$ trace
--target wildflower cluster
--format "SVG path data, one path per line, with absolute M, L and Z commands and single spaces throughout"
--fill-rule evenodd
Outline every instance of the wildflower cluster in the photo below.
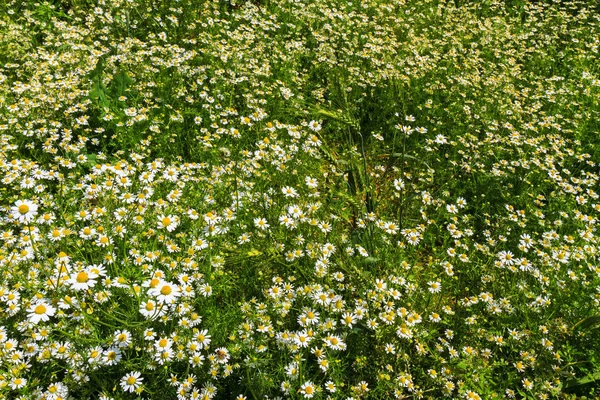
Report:
M 582 1 L 509 5 L 504 2 L 385 1 L 284 0 L 279 2 L 104 0 L 91 8 L 86 2 L 5 2 L 0 7 L 0 228 L 0 397 L 24 399 L 120 398 L 236 399 L 255 398 L 554 398 L 593 389 L 581 384 L 596 378 L 600 346 L 593 334 L 600 307 L 599 244 L 596 227 L 600 210 L 597 127 L 600 87 L 599 50 L 600 24 L 596 8 Z

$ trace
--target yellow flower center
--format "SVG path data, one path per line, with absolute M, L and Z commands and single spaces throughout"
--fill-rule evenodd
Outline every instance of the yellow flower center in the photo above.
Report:
M 172 290 L 170 286 L 166 285 L 161 289 L 161 294 L 163 295 L 167 295 L 171 294 Z
M 29 211 L 29 206 L 25 204 L 21 204 L 18 208 L 19 213 L 24 214 L 28 213 Z
M 84 283 L 88 281 L 89 280 L 89 276 L 86 272 L 82 271 L 78 273 L 76 277 L 76 281 L 79 283 Z
M 164 226 L 169 226 L 171 223 L 171 219 L 167 217 L 164 217 L 161 222 L 162 222 L 163 227 Z
M 128 385 L 134 385 L 136 382 L 136 378 L 132 376 L 130 376 L 126 381 Z
M 314 390 L 312 386 L 307 386 L 305 389 L 305 393 L 310 395 L 311 394 L 315 391 Z
M 45 314 L 47 309 L 45 305 L 41 304 L 35 307 L 37 308 L 34 309 L 34 313 L 40 315 Z
M 161 339 L 159 342 L 159 346 L 162 347 L 166 347 L 168 342 L 166 339 Z
M 154 310 L 154 304 L 150 302 L 149 302 L 145 305 L 145 309 L 148 311 L 150 311 Z

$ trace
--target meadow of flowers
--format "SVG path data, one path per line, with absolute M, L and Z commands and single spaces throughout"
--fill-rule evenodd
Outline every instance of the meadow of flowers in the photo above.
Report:
M 3 0 L 0 11 L 0 399 L 404 399 L 599 398 L 600 390 L 600 246 L 597 224 L 600 213 L 600 8 L 595 1 L 293 0 L 53 0 Z

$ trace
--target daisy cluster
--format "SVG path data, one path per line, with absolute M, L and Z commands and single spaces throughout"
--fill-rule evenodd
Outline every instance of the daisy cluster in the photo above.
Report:
M 599 11 L 584 1 L 514 5 L 509 2 L 382 1 L 284 0 L 280 2 L 100 0 L 92 7 L 82 1 L 28 2 L 9 0 L 0 5 L 0 304 L 0 397 L 19 399 L 134 398 L 220 399 L 274 398 L 358 399 L 363 398 L 568 398 L 594 389 L 600 346 L 594 336 L 600 307 L 599 241 L 596 227 L 600 210 L 598 121 L 600 106 Z

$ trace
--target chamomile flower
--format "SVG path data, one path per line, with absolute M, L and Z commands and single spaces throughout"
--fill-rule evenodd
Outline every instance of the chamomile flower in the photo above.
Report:
M 120 382 L 120 386 L 122 387 L 125 392 L 130 392 L 132 393 L 138 388 L 142 385 L 143 379 L 140 372 L 135 371 L 129 373 L 121 378 Z
M 105 247 L 109 246 L 113 243 L 113 239 L 106 235 L 102 234 L 99 234 L 95 242 L 96 245 L 100 247 Z
M 347 312 L 342 315 L 341 322 L 344 325 L 349 327 L 350 328 L 354 327 L 353 326 L 356 322 L 356 315 L 352 313 Z
M 87 226 L 86 226 L 83 228 L 78 232 L 80 237 L 83 239 L 92 239 L 96 234 L 97 233 L 96 230 Z
M 251 237 L 251 234 L 249 233 L 244 233 L 238 237 L 238 244 L 244 244 L 249 242 Z
M 441 283 L 437 281 L 430 281 L 431 282 L 428 282 L 429 289 L 428 287 L 429 292 L 434 293 L 439 293 L 441 290 Z
M 102 362 L 106 365 L 109 366 L 118 364 L 121 360 L 122 356 L 121 350 L 119 348 L 115 347 L 111 347 L 105 351 L 102 358 Z
M 158 218 L 157 228 L 160 229 L 165 229 L 169 232 L 170 232 L 174 231 L 177 227 L 179 223 L 179 218 L 176 216 L 171 215 L 167 216 L 161 214 Z
M 313 120 L 309 122 L 308 126 L 310 130 L 317 132 L 321 130 L 321 124 L 317 121 Z
M 284 196 L 290 198 L 295 198 L 299 197 L 299 195 L 295 188 L 288 186 L 286 186 L 281 189 Z
M 336 387 L 335 383 L 330 380 L 325 383 L 325 389 L 331 393 L 335 393 L 337 391 L 337 387 Z
M 346 348 L 346 344 L 344 343 L 340 337 L 334 335 L 330 335 L 323 339 L 323 340 L 326 345 L 333 350 L 343 350 Z
M 296 362 L 292 362 L 285 367 L 285 373 L 289 379 L 294 380 L 298 377 L 299 372 L 298 363 Z
M 401 191 L 403 188 L 404 190 L 405 185 L 404 181 L 400 178 L 398 178 L 393 181 L 394 188 L 398 191 Z
M 131 334 L 129 331 L 125 330 L 121 330 L 114 333 L 113 343 L 119 347 L 124 348 L 126 348 L 130 346 L 132 342 Z
M 305 179 L 305 183 L 309 189 L 315 189 L 318 187 L 318 183 L 317 179 L 314 178 L 309 176 L 306 176 Z
M 254 219 L 254 225 L 259 229 L 263 230 L 267 230 L 270 226 L 264 218 L 258 218 Z
M 175 302 L 177 298 L 181 296 L 181 292 L 179 286 L 166 281 L 161 280 L 154 288 L 150 289 L 148 293 L 152 296 L 156 298 L 159 303 L 171 304 Z
M 211 335 L 208 335 L 208 331 L 206 330 L 200 330 L 194 337 L 195 341 L 199 343 L 200 349 L 207 348 L 211 342 Z
M 198 238 L 192 241 L 192 245 L 194 249 L 199 251 L 200 250 L 207 249 L 205 248 L 209 247 L 209 243 L 206 239 L 202 238 Z
M 28 318 L 31 323 L 36 324 L 41 321 L 45 322 L 49 320 L 50 317 L 55 315 L 56 308 L 51 305 L 45 300 L 42 299 L 32 303 L 28 309 Z
M 88 268 L 82 270 L 72 274 L 68 282 L 74 290 L 86 290 L 95 286 L 97 281 L 98 275 L 97 273 L 93 272 Z
M 26 385 L 27 381 L 25 378 L 16 377 L 11 380 L 9 384 L 10 388 L 14 390 L 20 389 L 24 387 Z
M 310 381 L 306 381 L 308 382 L 303 383 L 299 391 L 299 393 L 303 395 L 306 398 L 313 398 L 317 391 L 317 388 L 315 384 Z
M 229 360 L 230 356 L 229 351 L 225 348 L 224 347 L 220 347 L 215 350 L 216 358 L 217 363 L 224 364 L 226 364 Z
M 212 293 L 212 286 L 209 286 L 211 285 L 205 283 L 200 286 L 199 289 L 200 294 L 201 294 L 205 297 L 209 297 Z
M 302 348 L 307 347 L 312 339 L 312 338 L 305 329 L 303 331 L 296 333 L 295 338 L 295 342 L 298 346 Z
M 27 223 L 33 221 L 37 214 L 38 206 L 30 200 L 18 200 L 15 204 L 11 209 L 11 215 L 13 219 L 21 223 Z

